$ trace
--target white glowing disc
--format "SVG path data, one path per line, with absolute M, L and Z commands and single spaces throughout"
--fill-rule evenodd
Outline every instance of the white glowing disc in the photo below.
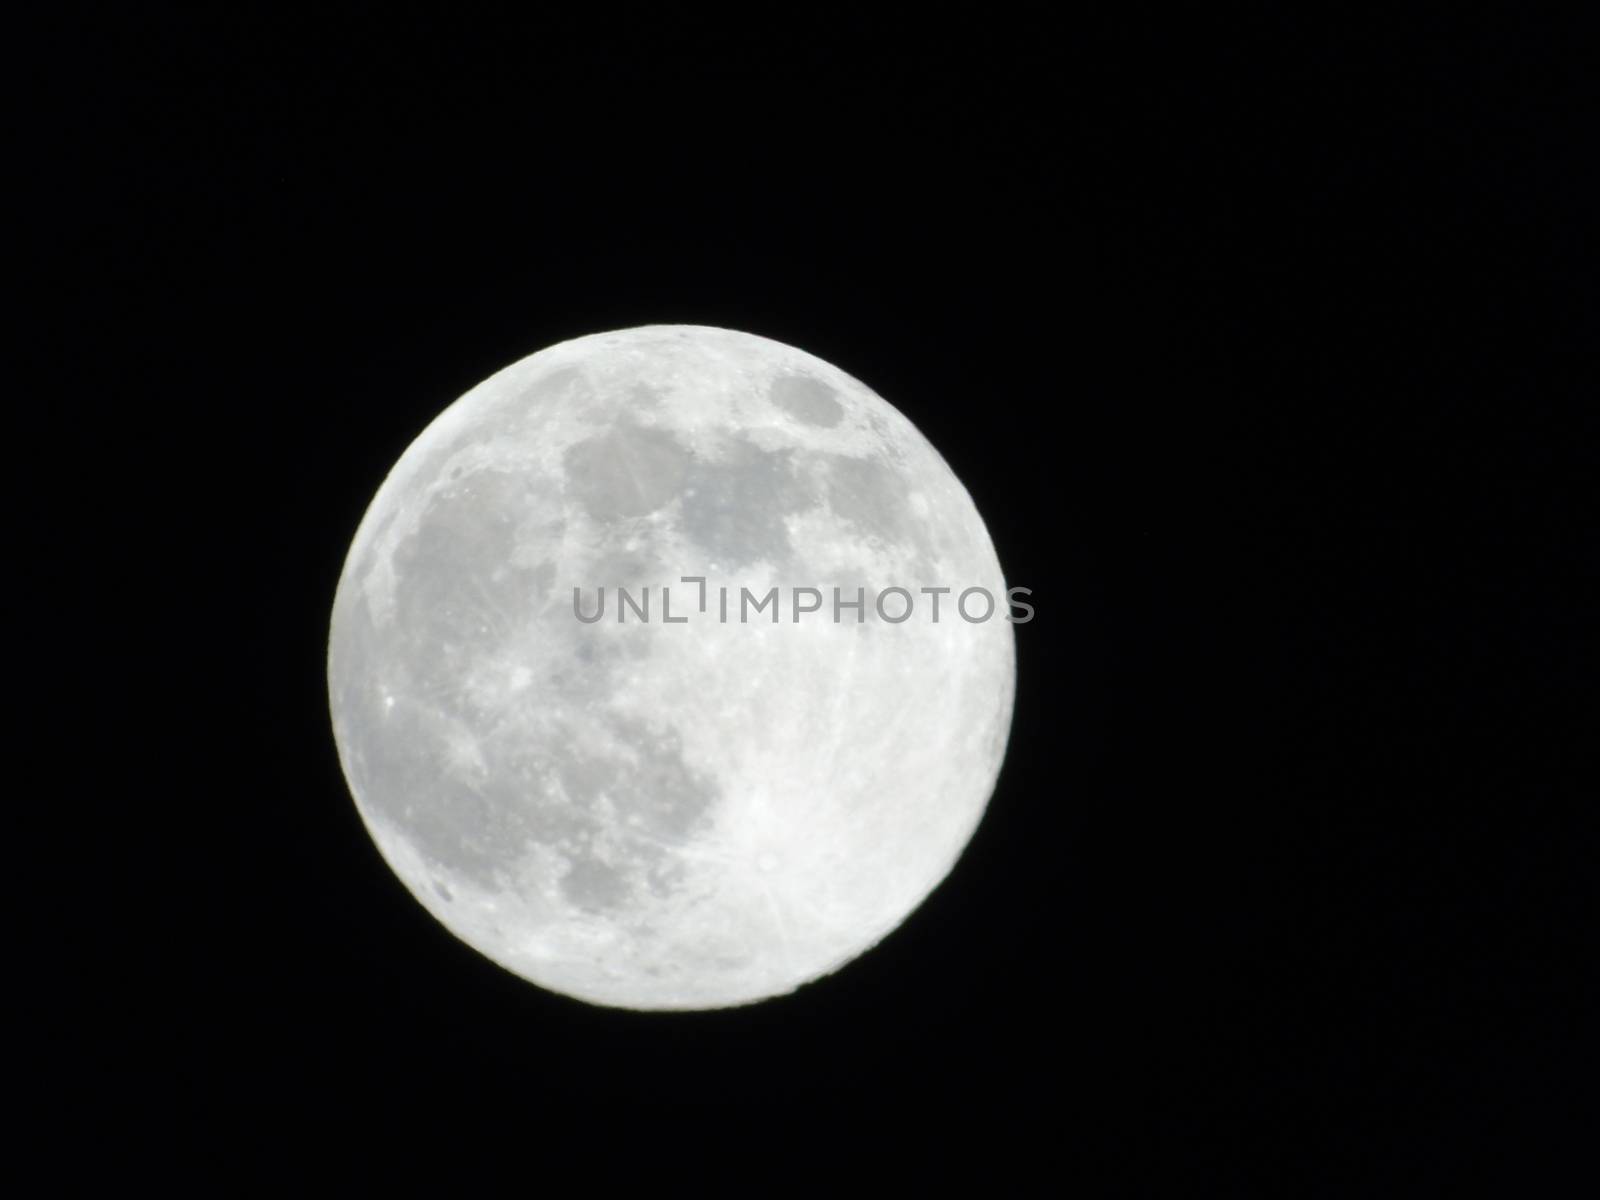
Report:
M 376 494 L 352 544 L 334 601 L 328 667 L 332 714 L 342 764 L 362 817 L 393 870 L 438 921 L 491 959 L 540 986 L 596 1003 L 642 1009 L 714 1008 L 778 996 L 839 967 L 891 932 L 950 871 L 983 814 L 1003 757 L 1014 693 L 1014 654 L 1002 574 L 984 524 L 959 480 L 908 420 L 859 382 L 814 356 L 763 338 L 719 329 L 666 326 L 589 336 L 548 348 L 494 375 L 447 409 L 410 446 Z M 964 619 L 956 601 L 969 588 L 984 588 L 996 604 L 988 620 Z M 776 587 L 778 611 L 745 607 Z M 963 612 L 981 617 L 984 597 L 971 592 Z M 648 589 L 648 620 L 635 610 Z

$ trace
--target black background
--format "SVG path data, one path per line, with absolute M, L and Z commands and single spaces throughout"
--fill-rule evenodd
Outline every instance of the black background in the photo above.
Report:
M 1298 1195 L 1376 1180 L 1411 1195 L 1454 1168 L 1521 1178 L 1577 1162 L 1595 1127 L 1595 763 L 1597 651 L 1594 97 L 1585 29 L 1453 22 L 1418 29 L 1274 20 L 839 17 L 459 18 L 397 6 L 378 16 L 68 16 L 20 39 L 23 247 L 34 266 L 31 346 L 52 369 L 39 403 L 77 430 L 40 559 L 66 586 L 86 664 L 48 710 L 105 741 L 72 757 L 51 793 L 120 881 L 77 917 L 29 922 L 78 948 L 52 984 L 48 1123 L 92 1146 L 113 1133 L 187 1163 L 310 1165 L 330 1145 L 391 1165 L 434 1154 L 499 1162 L 520 1185 L 545 1184 L 542 1163 L 648 1167 L 670 1193 L 748 1157 L 745 1194 L 875 1148 L 900 1172 L 962 1159 L 1092 1194 L 1174 1171 L 1195 1195 L 1260 1183 Z M 801 346 L 867 382 L 919 425 L 971 489 L 1012 583 L 1033 587 L 1037 620 L 1018 629 L 1019 691 L 1009 757 L 986 820 L 949 881 L 879 949 L 796 996 L 726 1013 L 647 1015 L 593 1008 L 531 988 L 452 940 L 387 873 L 348 800 L 328 725 L 322 663 L 334 583 L 358 519 L 390 464 L 439 409 L 492 371 L 561 338 L 655 321 L 728 325 Z

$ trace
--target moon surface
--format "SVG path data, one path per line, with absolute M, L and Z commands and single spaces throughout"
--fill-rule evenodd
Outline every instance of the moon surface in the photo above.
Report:
M 948 874 L 972 835 L 997 781 L 1014 697 L 1014 642 L 1001 570 L 983 521 L 952 470 L 907 419 L 861 383 L 813 355 L 761 337 L 702 326 L 652 326 L 578 338 L 543 350 L 497 373 L 447 408 L 407 449 L 375 495 L 350 548 L 334 599 L 328 660 L 331 713 L 341 764 L 363 821 L 392 870 L 434 918 L 482 954 L 536 985 L 595 1004 L 649 1010 L 722 1008 L 781 995 L 839 968 L 894 930 Z M 750 608 L 776 587 L 775 607 Z

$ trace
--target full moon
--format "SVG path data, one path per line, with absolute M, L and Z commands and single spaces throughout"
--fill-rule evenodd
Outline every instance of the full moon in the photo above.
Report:
M 362 820 L 393 872 L 437 921 L 488 958 L 538 986 L 595 1004 L 645 1010 L 720 1008 L 780 996 L 838 969 L 892 932 L 951 871 L 988 806 L 1005 750 L 1014 698 L 1014 642 L 1003 575 L 985 525 L 961 482 L 909 420 L 860 382 L 813 355 L 755 335 L 698 326 L 652 326 L 578 338 L 538 352 L 497 373 L 445 409 L 406 450 L 373 498 L 351 544 L 334 599 L 327 665 L 332 721 L 341 764 Z

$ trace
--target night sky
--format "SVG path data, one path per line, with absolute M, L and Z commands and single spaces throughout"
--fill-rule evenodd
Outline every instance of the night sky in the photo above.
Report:
M 16 409 L 63 425 L 11 445 L 55 481 L 13 511 L 76 665 L 38 693 L 39 729 L 64 740 L 41 805 L 69 828 L 23 848 L 50 898 L 18 926 L 47 953 L 19 976 L 38 1014 L 39 1115 L 69 1174 L 140 1156 L 232 1173 L 263 1160 L 307 1171 L 331 1149 L 380 1163 L 484 1158 L 517 1187 L 547 1186 L 543 1162 L 647 1171 L 668 1196 L 745 1162 L 744 1196 L 800 1172 L 845 1179 L 864 1150 L 896 1178 L 971 1160 L 993 1194 L 1174 1195 L 1425 1195 L 1450 1170 L 1531 1183 L 1581 1158 L 1596 1126 L 1595 831 L 1600 601 L 1593 73 L 1581 28 L 1212 19 L 823 16 L 515 18 L 491 25 L 399 5 L 377 17 L 72 13 L 20 32 L 13 240 L 27 297 L 25 339 L 48 381 Z M 1008 757 L 986 819 L 950 879 L 877 950 L 795 996 L 729 1012 L 661 1015 L 599 1009 L 535 989 L 472 952 L 430 919 L 384 867 L 349 801 L 329 727 L 323 662 L 335 583 L 356 524 L 389 465 L 437 412 L 484 376 L 556 340 L 634 324 L 727 325 L 802 347 L 864 381 L 910 416 L 971 490 L 1010 582 L 1033 588 L 1037 619 L 1017 629 L 1019 689 Z

